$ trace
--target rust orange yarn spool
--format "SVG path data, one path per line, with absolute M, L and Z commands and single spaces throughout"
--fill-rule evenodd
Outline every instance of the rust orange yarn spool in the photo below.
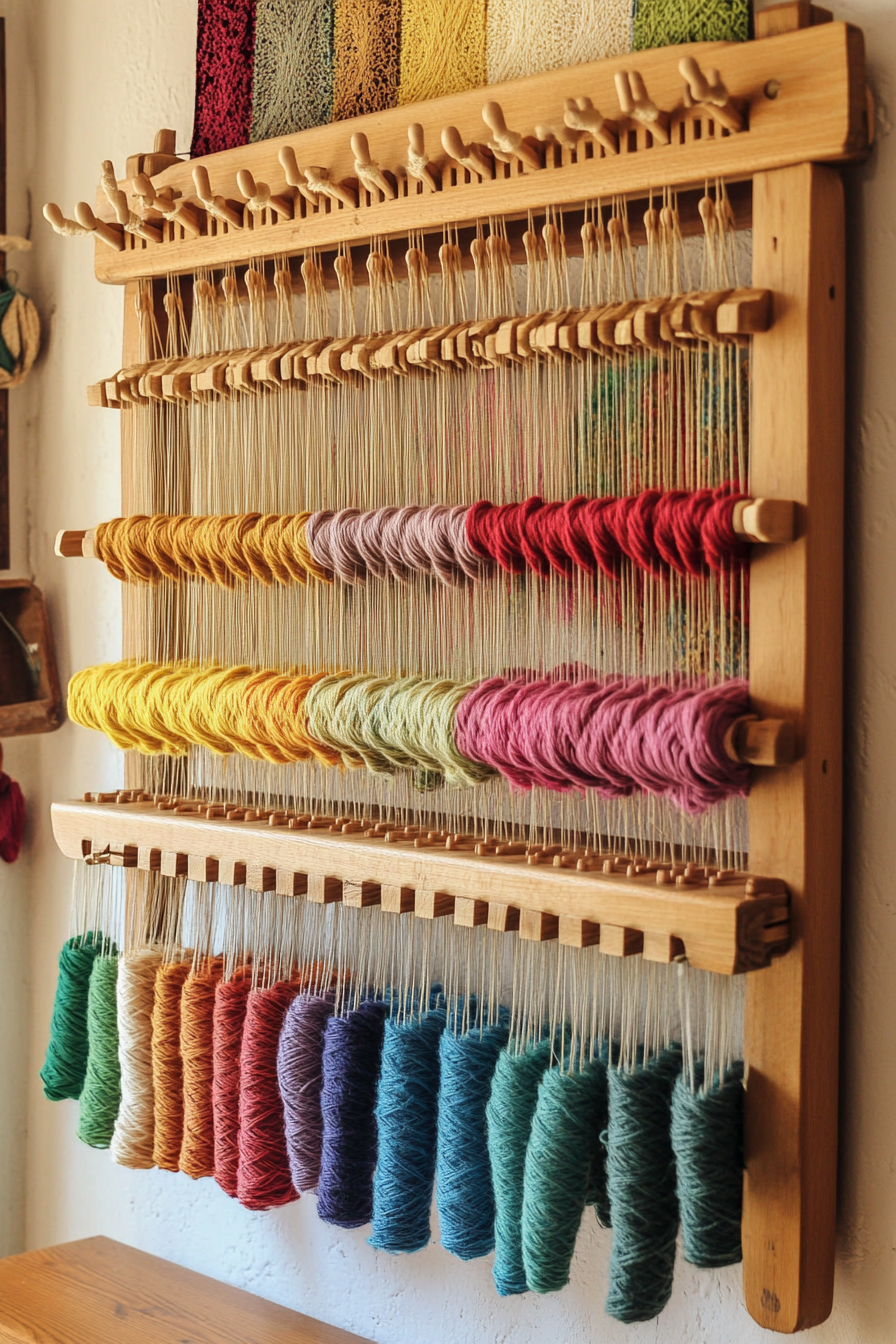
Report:
M 223 960 L 219 957 L 212 960 L 207 959 L 194 967 L 184 984 L 181 999 L 180 1044 L 183 1067 L 183 1101 L 184 1105 L 183 1136 L 179 1162 L 180 1170 L 195 1179 L 214 1175 L 215 1161 L 213 1089 L 214 1064 L 213 1047 L 213 1024 L 216 988 L 222 976 Z
M 248 999 L 251 988 L 251 967 L 240 967 L 228 981 L 220 981 L 216 987 L 213 1020 L 213 1090 L 214 1176 L 223 1191 L 234 1199 L 237 1195 L 237 1176 L 239 1160 L 239 1141 L 240 1063 L 243 1032 Z

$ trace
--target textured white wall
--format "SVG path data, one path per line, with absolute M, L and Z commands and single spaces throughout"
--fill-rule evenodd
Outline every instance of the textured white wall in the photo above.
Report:
M 435 1247 L 407 1259 L 374 1254 L 362 1233 L 337 1232 L 316 1220 L 313 1197 L 276 1214 L 250 1214 L 224 1197 L 214 1184 L 163 1173 L 128 1173 L 76 1141 L 74 1105 L 44 1102 L 37 1077 L 46 1039 L 58 948 L 67 934 L 70 871 L 53 848 L 48 803 L 119 779 L 119 760 L 98 736 L 67 725 L 55 735 L 9 746 L 9 766 L 28 784 L 32 818 L 29 854 L 22 867 L 0 873 L 0 929 L 8 969 L 0 981 L 0 1249 L 11 1249 L 23 1235 L 20 1192 L 24 1184 L 27 1245 L 35 1246 L 102 1232 L 222 1278 L 386 1344 L 414 1344 L 425 1336 L 446 1344 L 608 1340 L 677 1344 L 761 1338 L 740 1302 L 739 1271 L 700 1275 L 680 1266 L 673 1301 L 657 1323 L 626 1329 L 603 1318 L 609 1238 L 586 1217 L 570 1287 L 558 1297 L 500 1300 L 493 1291 L 488 1261 L 463 1265 Z M 92 194 L 100 160 L 148 148 L 157 126 L 177 126 L 180 148 L 187 147 L 192 111 L 194 0 L 22 0 L 5 2 L 10 32 L 11 228 L 25 228 L 32 194 L 36 250 L 22 271 L 47 323 L 46 353 L 30 384 L 14 395 L 16 573 L 32 571 L 49 596 L 62 675 L 119 651 L 119 587 L 97 566 L 53 559 L 55 530 L 115 515 L 119 499 L 117 413 L 86 408 L 84 385 L 118 366 L 122 294 L 95 283 L 89 244 L 56 239 L 38 216 L 41 202 L 54 198 L 66 206 Z M 879 144 L 869 165 L 849 177 L 851 226 L 849 537 L 849 831 L 846 900 L 841 1247 L 834 1315 L 814 1336 L 827 1344 L 891 1344 L 896 1336 L 896 1072 L 892 1066 L 896 947 L 896 790 L 891 747 L 896 727 L 896 628 L 891 607 L 896 556 L 896 262 L 896 145 L 888 119 L 896 60 L 896 8 L 892 0 L 854 0 L 837 11 L 866 28 L 872 79 L 880 101 Z M 15 1140 L 25 1119 L 17 1105 L 27 1064 L 27 1167 Z M 25 896 L 30 908 L 30 957 L 25 950 Z

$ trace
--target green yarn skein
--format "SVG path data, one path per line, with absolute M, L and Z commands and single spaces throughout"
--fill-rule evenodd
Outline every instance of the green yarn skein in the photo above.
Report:
M 83 1087 L 88 1055 L 87 1010 L 89 981 L 95 958 L 103 943 L 102 934 L 90 932 L 69 939 L 62 947 L 58 961 L 58 976 L 45 1061 L 40 1073 L 44 1086 L 44 1094 L 48 1100 L 79 1099 Z
M 493 1274 L 497 1291 L 503 1296 L 523 1293 L 528 1289 L 522 1251 L 522 1215 L 525 1160 L 541 1080 L 550 1063 L 551 1045 L 549 1040 L 543 1040 L 517 1053 L 505 1050 L 499 1057 L 486 1110 L 489 1152 L 495 1201 L 495 1259 Z
M 727 1070 L 723 1081 L 705 1091 L 692 1091 L 681 1075 L 676 1082 L 672 1099 L 671 1136 L 676 1163 L 678 1192 L 685 1259 L 698 1267 L 715 1268 L 742 1261 L 741 1228 L 743 1180 L 743 1062 L 737 1061 Z M 703 1083 L 704 1065 L 700 1060 L 695 1067 L 695 1082 L 698 1090 Z
M 112 1138 L 121 1100 L 116 991 L 119 960 L 117 954 L 96 957 L 90 977 L 87 1010 L 87 1026 L 89 1046 L 86 1073 L 80 1100 L 78 1136 L 84 1143 L 96 1148 L 108 1148 Z
M 746 41 L 750 35 L 750 0 L 638 0 L 633 22 L 633 45 L 635 51 L 699 41 Z
M 545 1073 L 540 1085 L 525 1162 L 522 1216 L 522 1250 L 527 1286 L 539 1293 L 557 1291 L 567 1285 L 575 1244 L 591 1181 L 591 1170 L 601 1148 L 598 1121 L 606 1076 L 605 1064 L 597 1057 L 586 1064 L 580 1072 L 562 1073 L 557 1067 Z

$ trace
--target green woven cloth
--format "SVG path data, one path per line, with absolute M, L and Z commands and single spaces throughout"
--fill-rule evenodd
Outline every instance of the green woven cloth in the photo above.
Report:
M 635 51 L 700 41 L 744 41 L 749 38 L 751 25 L 751 0 L 637 0 L 633 26 L 633 44 Z

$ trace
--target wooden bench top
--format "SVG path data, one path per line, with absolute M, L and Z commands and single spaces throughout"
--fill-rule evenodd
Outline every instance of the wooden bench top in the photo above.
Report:
M 105 1237 L 94 1237 L 2 1259 L 0 1263 L 0 1341 L 4 1344 L 372 1344 L 368 1340 Z

